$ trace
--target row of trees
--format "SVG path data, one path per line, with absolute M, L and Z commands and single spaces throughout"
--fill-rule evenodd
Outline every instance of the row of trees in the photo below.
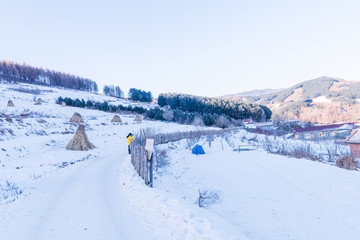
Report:
M 129 91 L 128 96 L 130 100 L 144 102 L 152 102 L 153 99 L 152 94 L 150 91 L 147 92 L 143 90 L 134 88 L 131 88 Z M 124 98 L 124 94 L 122 90 L 121 90 L 119 86 L 109 85 L 105 85 L 103 89 L 103 91 L 104 95 L 111 96 L 118 98 Z
M 105 95 L 110 96 L 118 98 L 124 98 L 124 94 L 122 90 L 121 90 L 119 86 L 109 85 L 105 85 L 103 89 L 104 96 Z
M 90 92 L 98 92 L 98 87 L 95 81 L 89 79 L 76 76 L 69 74 L 64 73 L 41 68 L 34 67 L 24 64 L 18 64 L 13 62 L 5 61 L 0 61 L 0 81 L 3 80 L 11 82 L 18 82 L 41 85 L 56 86 Z M 139 89 L 131 88 L 128 94 L 130 100 L 144 102 L 152 102 L 153 98 L 152 94 L 149 90 L 148 92 Z M 124 98 L 124 93 L 119 86 L 109 85 L 105 85 L 103 89 L 104 95 L 110 96 L 118 98 Z
M 239 119 L 244 119 L 251 118 L 257 121 L 263 121 L 271 118 L 272 113 L 270 109 L 265 106 L 260 105 L 252 103 L 247 103 L 238 101 L 234 101 L 216 98 L 201 97 L 185 94 L 166 93 L 168 94 L 160 94 L 158 98 L 158 104 L 162 107 L 168 105 L 172 109 L 178 109 L 187 112 L 196 112 L 202 114 L 209 114 L 224 115 L 230 118 L 238 120 Z
M 76 76 L 46 69 L 33 67 L 23 64 L 19 64 L 12 62 L 4 61 L 0 61 L 0 80 L 3 80 L 15 82 L 20 82 L 40 85 L 57 86 L 73 89 L 90 92 L 98 92 L 98 87 L 96 82 L 89 79 Z
M 147 92 L 143 90 L 132 88 L 131 88 L 128 95 L 130 100 L 144 102 L 152 102 L 153 98 L 152 93 L 149 91 Z
M 145 108 L 136 106 L 134 107 L 133 108 L 130 104 L 129 106 L 117 105 L 118 106 L 108 104 L 106 101 L 102 102 L 88 100 L 86 101 L 83 99 L 79 100 L 81 99 L 75 98 L 77 99 L 73 99 L 66 97 L 64 98 L 60 96 L 56 101 L 57 104 L 61 104 L 63 101 L 68 106 L 78 107 L 83 108 L 94 109 L 103 111 L 108 112 L 117 112 L 124 111 L 133 112 L 137 113 L 142 114 L 146 113 L 147 110 Z
M 241 125 L 241 121 L 237 121 L 228 117 L 224 115 L 212 114 L 207 113 L 203 114 L 196 112 L 185 112 L 178 109 L 174 110 L 168 109 L 166 110 L 158 108 L 146 109 L 142 107 L 135 106 L 135 107 L 130 106 L 117 105 L 117 106 L 108 104 L 108 102 L 100 102 L 88 100 L 80 99 L 76 98 L 75 100 L 67 97 L 59 97 L 55 103 L 62 104 L 60 103 L 65 102 L 67 106 L 71 106 L 85 108 L 94 109 L 103 111 L 108 112 L 119 112 L 123 111 L 141 114 L 145 114 L 146 117 L 150 119 L 159 120 L 163 121 L 163 120 L 175 122 L 182 124 L 200 125 L 213 126 L 224 128 Z
M 179 109 L 172 110 L 170 109 L 165 110 L 158 108 L 154 108 L 146 111 L 146 116 L 151 119 L 159 120 L 163 120 L 175 122 L 182 124 L 186 124 L 200 126 L 211 126 L 223 128 L 242 125 L 242 121 L 233 119 L 225 115 L 213 114 L 209 113 L 189 112 L 187 111 L 185 112 Z

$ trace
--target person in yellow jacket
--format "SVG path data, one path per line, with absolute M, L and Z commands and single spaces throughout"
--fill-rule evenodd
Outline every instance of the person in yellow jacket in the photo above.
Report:
M 129 133 L 126 138 L 127 138 L 128 148 L 128 153 L 130 154 L 131 153 L 130 146 L 131 142 L 133 141 L 134 137 L 132 133 Z

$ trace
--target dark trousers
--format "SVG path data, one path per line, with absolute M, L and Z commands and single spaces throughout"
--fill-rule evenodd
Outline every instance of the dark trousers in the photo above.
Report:
M 128 145 L 128 153 L 131 154 L 130 145 Z

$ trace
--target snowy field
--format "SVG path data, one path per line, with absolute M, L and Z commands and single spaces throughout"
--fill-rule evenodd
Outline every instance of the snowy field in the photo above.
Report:
M 200 140 L 205 151 L 205 155 L 193 155 L 187 147 L 187 141 L 183 140 L 176 144 L 171 143 L 158 147 L 164 149 L 168 149 L 170 162 L 165 171 L 160 170 L 156 176 L 155 187 L 156 194 L 151 190 L 152 198 L 163 201 L 171 208 L 176 198 L 176 205 L 182 205 L 185 212 L 194 207 L 194 203 L 198 196 L 198 190 L 206 190 L 215 191 L 220 194 L 220 202 L 211 205 L 208 209 L 196 214 L 190 212 L 185 220 L 190 221 L 191 213 L 195 216 L 206 216 L 206 220 L 197 219 L 198 225 L 220 234 L 219 239 L 243 239 L 240 234 L 244 235 L 249 239 L 307 239 L 359 239 L 360 228 L 359 224 L 360 220 L 360 176 L 359 172 L 345 170 L 323 163 L 269 154 L 262 150 L 235 152 L 224 138 L 215 138 L 210 147 L 206 139 Z M 162 218 L 161 224 L 155 221 L 156 225 L 168 225 L 168 219 Z M 178 213 L 179 226 L 185 216 Z M 131 201 L 136 210 L 140 207 L 137 201 Z M 155 228 L 154 221 L 150 217 L 147 222 Z M 147 206 L 151 210 L 152 204 Z M 134 188 L 140 187 L 134 184 Z
M 280 239 L 302 239 L 306 240 L 333 239 L 360 239 L 360 175 L 358 171 L 349 171 L 327 164 L 301 159 L 296 159 L 267 153 L 263 150 L 250 147 L 250 151 L 235 151 L 238 146 L 250 144 L 243 132 L 233 135 L 195 140 L 186 140 L 157 146 L 156 153 L 165 152 L 164 163 L 155 173 L 154 188 L 146 187 L 131 165 L 127 149 L 125 136 L 130 132 L 135 133 L 144 128 L 152 128 L 158 133 L 196 130 L 200 128 L 172 123 L 150 121 L 134 122 L 134 115 L 120 115 L 124 124 L 114 124 L 110 122 L 114 114 L 91 110 L 56 105 L 55 100 L 60 96 L 65 97 L 91 99 L 96 101 L 111 100 L 115 104 L 133 104 L 127 101 L 89 93 L 27 85 L 0 84 L 0 239 L 176 239 Z M 86 152 L 69 151 L 64 148 L 75 133 L 77 126 L 68 122 L 74 112 L 80 113 L 86 122 L 86 131 L 89 139 L 97 148 Z M 199 208 L 196 202 L 200 192 L 206 191 L 218 193 L 219 198 L 206 208 Z M 189 147 L 197 143 L 203 145 L 206 155 L 192 155 Z M 40 89 L 39 95 L 11 90 L 18 87 Z M 33 105 L 38 96 L 45 102 L 41 105 Z M 6 107 L 9 99 L 14 102 L 15 107 Z

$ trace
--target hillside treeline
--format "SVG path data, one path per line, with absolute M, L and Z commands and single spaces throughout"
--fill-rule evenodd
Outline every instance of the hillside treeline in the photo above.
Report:
M 252 103 L 247 103 L 238 101 L 234 101 L 217 98 L 200 97 L 186 94 L 166 93 L 168 94 L 160 94 L 158 98 L 158 104 L 162 107 L 167 105 L 173 110 L 177 109 L 181 110 L 185 112 L 190 112 L 204 114 L 209 114 L 224 115 L 230 118 L 238 120 L 239 119 L 247 119 L 251 118 L 257 121 L 264 121 L 271 118 L 272 113 L 270 109 L 265 106 L 260 105 Z
M 98 87 L 96 82 L 89 79 L 76 76 L 51 70 L 41 68 L 33 67 L 23 64 L 19 64 L 11 62 L 5 61 L 0 61 L 0 80 L 3 80 L 15 82 L 19 82 L 32 84 L 52 86 L 58 86 L 66 88 L 73 89 L 90 92 L 98 92 Z
M 140 107 L 137 106 L 133 107 L 131 105 L 127 106 L 119 105 L 112 105 L 105 101 L 101 102 L 89 100 L 86 101 L 83 99 L 80 100 L 79 98 L 74 99 L 66 97 L 64 98 L 60 96 L 56 101 L 57 104 L 61 104 L 63 102 L 68 106 L 78 107 L 81 108 L 94 109 L 107 112 L 117 112 L 124 111 L 133 112 L 137 113 L 142 114 L 147 112 L 147 109 Z
M 126 106 L 120 105 L 114 105 L 110 104 L 106 101 L 102 102 L 81 99 L 81 100 L 77 98 L 75 99 L 59 97 L 56 101 L 57 104 L 62 104 L 60 103 L 65 102 L 67 106 L 79 107 L 81 108 L 96 109 L 101 111 L 110 112 L 129 112 L 134 113 L 143 114 L 149 119 L 174 122 L 182 124 L 194 125 L 199 126 L 211 126 L 223 128 L 226 128 L 234 126 L 239 126 L 242 124 L 241 120 L 235 120 L 230 118 L 223 115 L 213 114 L 208 113 L 202 114 L 195 112 L 185 112 L 178 109 L 174 110 L 168 109 L 160 109 L 159 107 L 148 109 L 138 106 L 133 107 L 130 105 Z

